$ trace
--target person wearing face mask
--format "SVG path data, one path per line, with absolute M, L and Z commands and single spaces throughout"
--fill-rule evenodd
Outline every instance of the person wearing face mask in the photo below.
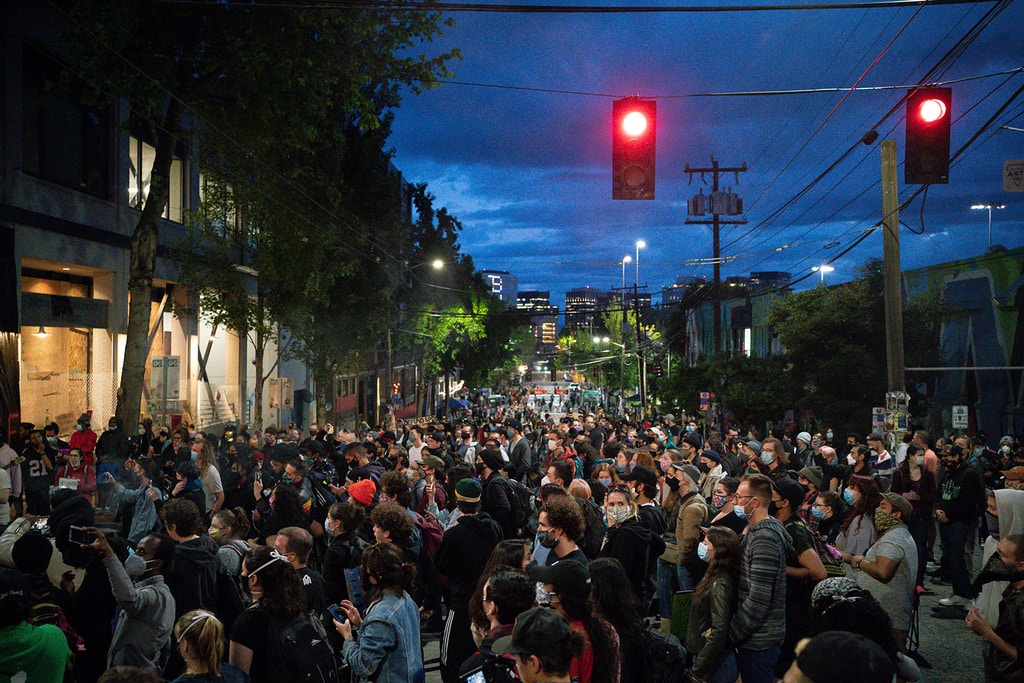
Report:
M 59 427 L 54 421 L 45 426 L 44 430 L 46 439 L 50 446 L 59 453 L 67 452 L 70 448 L 70 444 L 59 437 Z
M 999 617 L 999 605 L 1002 595 L 1009 585 L 1009 579 L 1004 576 L 996 576 L 998 572 L 1006 570 L 1004 566 L 997 566 L 1000 561 L 998 546 L 1001 539 L 1024 532 L 1024 491 L 1013 489 L 1001 489 L 993 491 L 988 489 L 984 524 L 987 533 L 983 546 L 983 569 L 974 582 L 974 588 L 980 589 L 975 602 L 979 615 L 989 623 L 995 623 Z
M 485 449 L 476 453 L 475 460 L 476 472 L 481 481 L 483 489 L 481 507 L 501 528 L 505 538 L 511 538 L 516 535 L 514 520 L 514 502 L 515 494 L 511 491 L 509 482 L 501 472 L 504 465 L 500 453 L 491 449 Z
M 848 509 L 835 542 L 836 549 L 855 555 L 861 555 L 876 541 L 877 533 L 874 524 L 874 513 L 881 499 L 877 484 L 874 479 L 857 475 L 853 475 L 843 493 L 842 497 Z
M 94 468 L 85 464 L 82 452 L 78 448 L 69 450 L 64 465 L 57 470 L 55 477 L 55 485 L 70 488 L 73 483 L 81 495 L 91 501 L 97 489 L 96 474 Z
M 476 454 L 479 447 L 473 438 L 472 429 L 471 425 L 465 425 L 461 428 L 460 435 L 460 442 L 455 451 L 461 460 L 471 465 L 475 464 L 476 458 Z
M 617 484 L 606 493 L 604 509 L 608 526 L 598 557 L 616 559 L 623 565 L 634 592 L 642 605 L 649 605 L 655 590 L 654 584 L 650 581 L 651 569 L 665 550 L 665 543 L 661 536 L 654 533 L 639 519 L 637 505 L 625 484 Z
M 877 478 L 877 473 L 873 466 L 869 461 L 870 451 L 869 447 L 865 444 L 855 444 L 851 447 L 847 457 L 847 466 L 844 473 L 842 483 L 842 488 L 846 488 L 849 484 L 850 478 L 854 475 L 873 478 Z
M 568 496 L 549 497 L 545 500 L 544 508 L 538 515 L 538 522 L 536 538 L 538 545 L 549 550 L 544 565 L 552 565 L 558 562 L 570 559 L 586 564 L 589 559 L 578 544 L 583 539 L 586 523 L 579 506 L 575 500 Z
M 116 487 L 107 484 L 105 475 L 108 471 L 119 481 L 125 478 L 124 464 L 128 456 L 128 439 L 122 428 L 121 419 L 112 416 L 108 421 L 107 428 L 98 438 L 95 448 L 95 455 L 97 466 L 97 478 L 104 484 L 100 486 L 99 495 L 99 507 L 112 510 L 116 510 L 118 503 Z
M 826 542 L 833 545 L 843 522 L 843 518 L 840 513 L 843 508 L 843 502 L 839 495 L 831 491 L 819 491 L 816 496 L 810 511 L 812 517 L 815 521 L 814 533 Z
M 731 529 L 738 534 L 742 533 L 747 524 L 746 520 L 739 517 L 734 510 L 735 497 L 739 484 L 739 479 L 732 477 L 723 477 L 716 485 L 711 500 L 712 508 L 716 513 L 709 523 L 709 526 L 723 526 Z
M 774 437 L 769 437 L 763 441 L 760 456 L 761 472 L 767 476 L 774 482 L 784 479 L 791 478 L 787 469 L 789 461 L 785 448 L 780 440 Z
M 963 444 L 967 443 L 966 437 L 960 436 L 941 458 L 945 474 L 940 487 L 935 516 L 939 524 L 939 532 L 945 566 L 953 588 L 953 595 L 938 601 L 945 606 L 965 606 L 975 595 L 971 585 L 968 559 L 969 537 L 976 532 L 978 520 L 985 505 L 985 491 L 981 475 L 977 470 L 964 464 L 965 456 Z
M 237 578 L 240 574 L 242 561 L 252 547 L 245 540 L 251 527 L 244 509 L 238 508 L 233 510 L 229 509 L 222 509 L 212 516 L 208 532 L 210 536 L 219 546 L 217 554 L 219 564 L 218 571 L 231 577 Z
M 658 607 L 663 631 L 668 632 L 675 592 L 693 590 L 706 567 L 697 557 L 697 546 L 700 539 L 700 528 L 710 517 L 709 510 L 694 480 L 684 469 L 693 466 L 673 461 L 665 480 L 671 492 L 663 508 L 666 522 L 664 537 L 666 549 L 658 561 Z
M 689 674 L 691 681 L 706 681 L 710 683 L 735 683 L 738 673 L 735 654 L 728 644 L 728 631 L 736 600 L 736 581 L 740 567 L 740 536 L 728 527 L 719 526 L 710 528 L 705 539 L 698 546 L 698 556 L 708 564 L 708 569 L 695 591 L 684 646 L 693 657 Z
M 918 563 L 916 544 L 904 522 L 914 513 L 910 501 L 897 493 L 884 493 L 875 513 L 875 522 L 879 535 L 877 541 L 863 554 L 843 553 L 843 560 L 853 568 L 852 576 L 860 587 L 870 592 L 890 616 L 894 638 L 901 652 L 905 650 L 905 645 L 913 614 L 913 601 Z
M 700 453 L 701 472 L 702 471 L 699 486 L 702 494 L 706 500 L 711 500 L 718 482 L 725 474 L 722 464 L 722 458 L 720 454 L 713 450 L 705 450 Z
M 983 615 L 979 607 L 971 607 L 965 620 L 970 629 L 983 637 L 989 646 L 986 664 L 986 681 L 1016 681 L 1024 677 L 1024 666 L 1021 661 L 1019 645 L 1024 637 L 1024 627 L 1019 616 L 1024 608 L 1024 536 L 1016 534 L 1002 537 L 997 544 L 998 571 L 992 572 L 1008 583 L 998 607 L 998 615 L 995 624 Z M 993 565 L 993 559 L 989 559 L 986 569 Z
M 84 462 L 90 465 L 94 465 L 94 452 L 98 437 L 96 433 L 91 429 L 91 417 L 89 413 L 83 413 L 78 419 L 75 426 L 75 431 L 71 436 L 69 443 L 69 447 L 79 448 L 83 454 Z
M 613 464 L 605 462 L 596 465 L 591 476 L 595 479 L 604 487 L 607 492 L 613 484 L 619 483 L 621 479 Z
M 735 511 L 742 518 L 747 519 L 748 525 L 742 540 L 737 604 L 729 628 L 729 640 L 737 646 L 737 664 L 743 683 L 773 683 L 775 666 L 779 656 L 784 635 L 786 622 L 785 598 L 787 569 L 785 560 L 793 551 L 791 538 L 782 523 L 768 514 L 773 489 L 771 480 L 762 475 L 746 475 L 741 479 L 736 495 Z
M 919 566 L 916 585 L 923 586 L 924 574 L 927 564 L 928 550 L 928 526 L 934 526 L 933 518 L 937 489 L 935 477 L 931 470 L 927 468 L 924 449 L 914 441 L 908 445 L 906 458 L 895 472 L 890 487 L 890 491 L 902 495 L 911 502 L 914 514 L 904 520 L 917 543 Z
M 171 636 L 175 618 L 175 601 L 164 579 L 164 571 L 172 565 L 174 556 L 174 541 L 164 534 L 152 534 L 143 538 L 136 547 L 135 552 L 122 564 L 115 554 L 102 532 L 89 526 L 86 530 L 95 539 L 89 547 L 101 557 L 120 610 L 107 658 L 107 666 L 138 666 L 161 674 L 170 654 Z

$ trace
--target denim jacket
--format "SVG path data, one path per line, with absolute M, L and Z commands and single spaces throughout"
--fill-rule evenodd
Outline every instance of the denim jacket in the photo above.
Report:
M 343 645 L 342 654 L 353 673 L 361 681 L 373 680 L 377 683 L 423 683 L 425 678 L 420 637 L 420 619 L 417 605 L 407 593 L 397 594 L 390 592 L 370 606 L 361 625 Z
M 142 486 L 136 489 L 128 489 L 124 486 L 119 484 L 119 491 L 126 501 L 135 503 L 135 508 L 132 516 L 129 537 L 132 544 L 137 544 L 147 535 L 160 527 L 160 518 L 154 501 L 149 497 L 149 486 Z M 164 493 L 154 486 L 161 499 L 165 498 Z

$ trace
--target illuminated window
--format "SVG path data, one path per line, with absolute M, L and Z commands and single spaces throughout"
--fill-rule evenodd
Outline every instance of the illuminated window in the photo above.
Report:
M 141 209 L 149 193 L 155 156 L 155 147 L 136 138 L 130 137 L 130 159 L 128 197 L 130 206 Z M 176 156 L 172 158 L 169 181 L 169 198 L 162 217 L 181 223 L 184 211 L 187 206 L 187 179 L 185 175 L 185 165 L 180 157 Z

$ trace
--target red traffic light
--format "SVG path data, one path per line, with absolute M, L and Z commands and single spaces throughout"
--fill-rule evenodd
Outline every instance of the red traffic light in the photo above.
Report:
M 613 157 L 613 179 L 612 199 L 654 199 L 655 184 L 656 102 L 633 97 L 615 101 L 613 105 L 612 137 Z
M 917 88 L 907 99 L 904 172 L 906 184 L 945 184 L 949 182 L 949 163 L 952 109 L 951 89 L 942 87 Z
M 934 123 L 946 116 L 947 110 L 946 104 L 943 100 L 936 98 L 931 98 L 923 101 L 918 105 L 918 114 L 921 120 L 926 123 Z

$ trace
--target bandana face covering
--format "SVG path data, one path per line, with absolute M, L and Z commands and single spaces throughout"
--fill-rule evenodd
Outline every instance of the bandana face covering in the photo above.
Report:
M 993 581 L 1005 581 L 1012 582 L 1024 580 L 1024 572 L 1011 567 L 1002 561 L 998 553 L 994 553 L 989 559 L 973 583 L 976 588 Z

